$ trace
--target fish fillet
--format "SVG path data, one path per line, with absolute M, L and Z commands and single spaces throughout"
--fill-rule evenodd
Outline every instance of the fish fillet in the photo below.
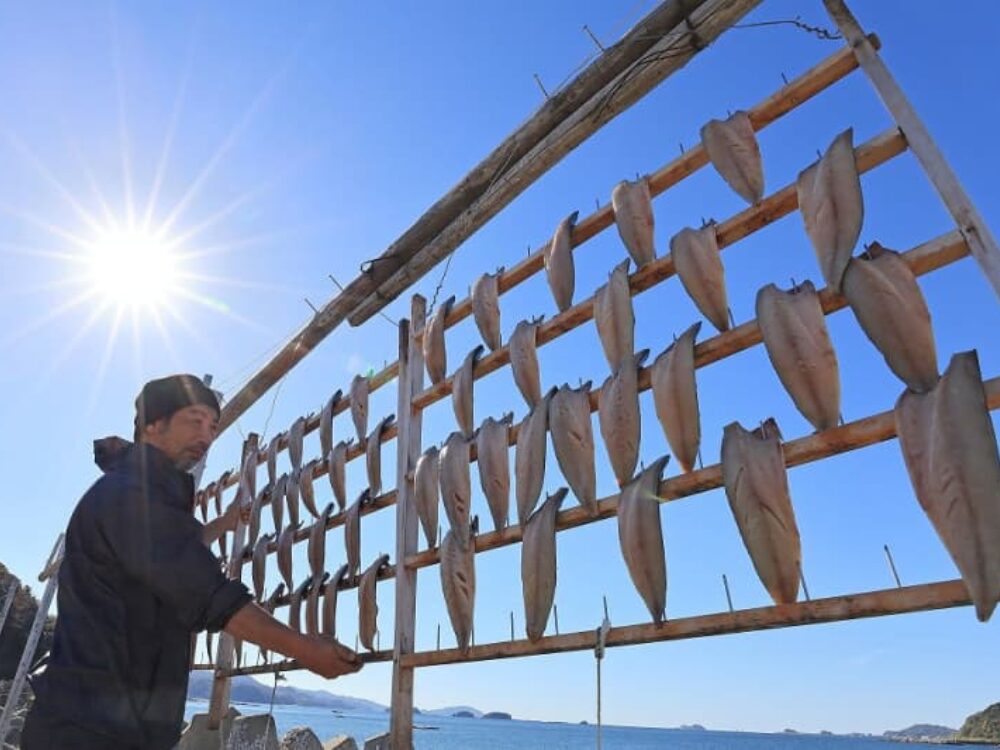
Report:
M 445 536 L 440 549 L 440 571 L 443 594 L 451 623 L 458 643 L 458 647 L 463 653 L 467 652 L 470 644 L 473 628 L 475 596 L 475 570 L 474 547 L 470 534 L 466 534 L 467 543 L 452 528 Z
M 345 547 L 349 576 L 356 576 L 360 570 L 360 511 L 370 498 L 369 490 L 365 489 L 348 509 L 345 514 L 344 530 L 345 534 Z
M 847 129 L 835 138 L 821 159 L 800 173 L 797 180 L 798 201 L 807 234 L 814 248 L 824 279 L 831 288 L 840 293 L 843 276 L 860 234 L 864 215 L 863 201 L 853 146 L 853 129 Z
M 648 356 L 649 350 L 642 350 L 633 357 L 631 364 L 622 366 L 617 373 L 609 376 L 602 386 L 598 410 L 600 430 L 611 465 L 619 486 L 623 486 L 633 478 L 638 460 L 641 429 L 638 389 L 638 369 Z
M 764 178 L 760 150 L 748 113 L 742 110 L 734 113 L 725 120 L 711 120 L 701 128 L 701 140 L 709 159 L 719 174 L 732 189 L 749 203 L 756 204 L 762 199 L 764 192 Z
M 623 488 L 619 496 L 617 512 L 619 541 L 622 553 L 633 584 L 643 600 L 654 622 L 658 624 L 663 621 L 665 614 L 667 584 L 665 551 L 660 516 L 660 503 L 657 498 L 660 480 L 669 457 L 664 456 L 654 462 Z
M 530 409 L 535 407 L 541 400 L 541 389 L 539 363 L 537 358 L 536 343 L 537 329 L 543 318 L 538 317 L 530 320 L 523 320 L 517 324 L 510 338 L 508 345 L 512 372 L 515 383 Z
M 339 588 L 348 573 L 348 567 L 345 563 L 338 569 L 327 584 L 324 591 L 323 613 L 321 629 L 322 635 L 332 638 L 336 638 L 336 621 L 337 601 Z
M 727 497 L 741 535 L 759 578 L 776 604 L 788 604 L 796 601 L 800 581 L 801 559 L 800 538 L 789 493 L 780 432 L 774 420 L 769 418 L 758 428 L 748 431 L 734 421 L 725 427 L 721 450 L 722 475 Z
M 445 343 L 445 320 L 455 301 L 455 297 L 451 296 L 440 305 L 425 328 L 422 343 L 422 349 L 428 374 L 432 383 L 436 384 L 445 379 L 447 372 L 447 361 Z
M 295 534 L 301 528 L 301 524 L 296 525 L 290 525 L 282 529 L 278 537 L 277 556 L 278 570 L 290 592 L 294 588 L 293 577 L 292 549 L 295 539 Z
M 524 527 L 521 554 L 521 574 L 527 636 L 530 641 L 536 641 L 542 637 L 553 605 L 557 575 L 555 519 L 568 488 L 560 488 L 553 494 L 548 496 L 544 503 L 531 515 Z
M 475 365 L 484 349 L 483 345 L 478 345 L 467 355 L 459 369 L 455 373 L 452 380 L 452 404 L 459 429 L 466 438 L 471 438 L 474 430 L 474 380 L 473 373 Z
M 319 602 L 322 588 L 326 581 L 329 577 L 329 573 L 323 572 L 319 575 L 312 575 L 311 582 L 308 590 L 306 606 L 306 634 L 313 636 L 319 635 L 320 630 L 319 627 L 320 616 L 319 611 Z
M 612 191 L 612 206 L 619 235 L 638 268 L 642 267 L 655 259 L 654 234 L 654 218 L 649 187 L 646 179 L 640 179 L 633 182 L 623 180 Z
M 537 504 L 541 494 L 545 471 L 546 451 L 546 437 L 549 403 L 556 390 L 552 389 L 538 406 L 533 409 L 519 426 L 515 450 L 515 495 L 517 510 L 518 523 L 523 526 Z
M 315 502 L 315 494 L 313 484 L 315 468 L 321 462 L 317 459 L 313 459 L 303 465 L 298 477 L 298 484 L 302 501 L 313 518 L 319 517 L 319 511 Z
M 376 583 L 379 572 L 388 564 L 389 556 L 384 554 L 374 560 L 364 572 L 361 577 L 358 589 L 359 615 L 359 639 L 362 645 L 370 651 L 375 649 L 374 641 L 377 629 L 377 617 L 378 611 L 376 591 Z
M 656 413 L 673 454 L 685 473 L 693 469 L 700 447 L 700 418 L 695 371 L 694 352 L 695 340 L 702 325 L 699 321 L 689 328 L 662 353 L 657 358 L 651 367 L 650 376 Z
M 464 541 L 468 540 L 471 500 L 470 456 L 470 444 L 460 432 L 454 432 L 449 435 L 439 454 L 439 481 L 442 500 L 451 529 Z
M 502 267 L 494 274 L 484 274 L 477 279 L 471 290 L 471 302 L 474 319 L 483 341 L 491 351 L 495 351 L 502 346 L 500 326 L 500 317 L 498 281 L 499 276 L 503 271 Z
M 320 415 L 319 432 L 319 436 L 321 448 L 321 455 L 324 457 L 328 456 L 333 446 L 333 424 L 334 410 L 342 399 L 343 391 L 338 389 L 325 404 Z
M 341 511 L 345 510 L 347 501 L 346 488 L 346 467 L 347 453 L 354 441 L 353 438 L 346 441 L 341 441 L 336 444 L 329 455 L 328 478 L 336 501 Z
M 589 381 L 575 390 L 564 384 L 553 396 L 549 405 L 548 424 L 554 450 L 560 470 L 580 504 L 587 509 L 591 516 L 596 516 L 598 509 L 596 489 L 595 451 L 591 417 L 590 398 L 591 383 Z
M 431 445 L 417 460 L 414 471 L 414 506 L 421 523 L 428 546 L 433 548 L 437 542 L 438 522 L 439 486 L 439 451 L 437 447 Z
M 366 441 L 366 467 L 371 497 L 375 499 L 381 492 L 382 487 L 381 466 L 381 453 L 383 440 L 382 436 L 385 431 L 395 420 L 395 415 L 389 415 L 378 423 Z
M 480 483 L 490 511 L 494 530 L 499 531 L 506 527 L 509 522 L 510 482 L 509 457 L 509 432 L 513 419 L 513 413 L 508 413 L 498 420 L 489 417 L 483 422 L 476 435 L 477 461 Z
M 329 520 L 335 504 L 329 503 L 311 526 L 308 541 L 307 556 L 312 574 L 317 577 L 323 574 L 325 566 L 326 533 Z
M 905 391 L 896 404 L 895 418 L 900 445 L 916 496 L 960 572 L 975 606 L 977 618 L 984 622 L 990 618 L 1000 598 L 1000 461 L 996 436 L 987 405 L 977 352 L 969 351 L 954 355 L 938 383 L 931 391 L 921 394 Z
M 759 290 L 756 302 L 756 315 L 767 353 L 780 380 L 800 412 L 818 431 L 837 426 L 840 416 L 840 387 L 838 362 L 829 335 L 824 314 L 812 282 L 806 281 L 784 293 L 771 283 Z
M 266 565 L 269 544 L 273 539 L 275 535 L 264 535 L 257 540 L 253 548 L 252 559 L 252 580 L 255 594 L 255 598 L 258 602 L 262 602 L 265 590 Z
M 865 253 L 851 260 L 844 275 L 843 292 L 862 329 L 883 356 L 890 369 L 914 392 L 924 392 L 933 388 L 938 379 L 938 365 L 930 314 L 913 272 L 900 254 L 873 242 Z
M 369 390 L 369 378 L 357 374 L 353 379 L 349 390 L 351 418 L 356 431 L 358 442 L 363 444 L 367 435 Z
M 288 448 L 289 458 L 293 472 L 297 472 L 301 468 L 303 453 L 303 445 L 304 433 L 306 421 L 305 417 L 299 416 L 293 423 L 289 429 L 288 434 Z
M 593 315 L 602 347 L 610 368 L 613 373 L 618 371 L 624 361 L 632 359 L 634 352 L 634 330 L 635 322 L 628 278 L 629 261 L 625 260 L 614 268 L 607 282 L 596 290 L 593 300 Z
M 559 312 L 563 312 L 571 307 L 575 288 L 575 269 L 572 248 L 572 232 L 580 212 L 575 211 L 560 222 L 551 241 L 546 247 L 544 253 L 544 264 L 548 283 Z
M 715 224 L 711 222 L 698 230 L 687 228 L 683 229 L 671 239 L 670 246 L 675 269 L 685 289 L 701 313 L 721 332 L 730 329 L 730 316 L 723 268 L 717 242 Z

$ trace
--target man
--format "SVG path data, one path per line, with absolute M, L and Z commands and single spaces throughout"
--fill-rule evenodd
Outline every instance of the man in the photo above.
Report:
M 22 731 L 22 750 L 169 750 L 177 743 L 182 726 L 193 632 L 224 630 L 231 635 L 297 659 L 306 668 L 328 679 L 360 670 L 361 662 L 353 651 L 329 639 L 303 635 L 285 626 L 259 607 L 241 582 L 226 578 L 206 545 L 236 523 L 238 513 L 234 507 L 209 529 L 193 516 L 193 480 L 188 472 L 207 452 L 216 435 L 220 409 L 215 394 L 193 375 L 177 375 L 148 382 L 136 400 L 135 444 L 96 457 L 107 470 L 79 501 L 66 530 L 65 555 L 59 572 L 58 615 L 50 657 L 45 671 L 33 681 L 36 700 Z

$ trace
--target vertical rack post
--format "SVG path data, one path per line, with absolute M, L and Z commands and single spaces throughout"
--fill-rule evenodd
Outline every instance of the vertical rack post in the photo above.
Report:
M 923 123 L 890 71 L 864 33 L 859 23 L 843 0 L 823 0 L 827 11 L 851 48 L 861 67 L 905 137 L 909 147 L 918 160 L 968 244 L 971 253 L 977 261 L 996 294 L 1000 297 L 1000 247 Z
M 17 578 L 12 577 L 11 582 L 5 597 L 2 607 L 0 607 L 0 633 L 1 633 L 16 594 L 19 588 L 19 582 Z
M 413 499 L 413 470 L 421 450 L 422 413 L 412 405 L 414 396 L 423 389 L 423 362 L 422 349 L 416 342 L 415 333 L 423 330 L 426 304 L 423 296 L 415 295 L 412 300 L 410 320 L 400 320 L 399 339 L 397 465 L 395 615 L 390 727 L 390 746 L 399 750 L 413 747 L 413 694 L 414 668 L 401 666 L 401 656 L 414 652 L 417 570 L 406 567 L 405 560 L 417 551 L 418 524 Z

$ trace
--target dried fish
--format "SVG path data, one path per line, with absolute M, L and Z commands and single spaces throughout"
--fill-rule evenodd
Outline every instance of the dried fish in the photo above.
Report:
M 524 527 L 521 555 L 521 574 L 527 636 L 530 641 L 536 641 L 542 637 L 553 605 L 557 574 L 555 521 L 559 508 L 568 491 L 564 486 L 548 496 L 544 503 L 530 517 Z
M 575 211 L 560 222 L 551 241 L 546 247 L 544 253 L 544 262 L 548 283 L 559 311 L 564 312 L 571 307 L 575 288 L 575 269 L 572 248 L 572 232 L 580 212 Z
M 364 572 L 361 577 L 358 589 L 359 613 L 359 639 L 362 645 L 370 651 L 374 650 L 375 646 L 374 641 L 377 628 L 377 610 L 376 581 L 381 570 L 388 564 L 389 556 L 385 554 L 378 557 Z
M 837 359 L 829 337 L 824 314 L 813 283 L 806 281 L 785 293 L 770 283 L 758 292 L 756 303 L 757 320 L 768 355 L 779 378 L 800 412 L 818 430 L 830 429 L 838 424 L 840 415 L 840 385 Z
M 656 259 L 654 243 L 654 219 L 648 182 L 644 179 L 633 181 L 622 181 L 612 191 L 612 205 L 619 234 L 629 253 L 639 269 Z
M 370 501 L 370 491 L 366 488 L 346 511 L 344 524 L 345 538 L 345 548 L 349 575 L 356 576 L 360 570 L 360 513 L 365 504 Z
M 422 526 L 429 547 L 435 546 L 437 538 L 438 522 L 439 480 L 439 452 L 437 447 L 431 445 L 417 460 L 414 471 L 414 505 Z
M 319 613 L 319 600 L 322 588 L 329 577 L 329 573 L 323 572 L 320 574 L 314 574 L 311 578 L 311 583 L 309 587 L 306 606 L 306 634 L 313 636 L 320 635 L 319 622 L 320 618 Z
M 498 420 L 488 417 L 476 433 L 477 462 L 481 486 L 488 505 L 495 530 L 499 531 L 508 526 L 510 491 L 509 448 L 509 432 L 513 419 L 513 413 L 508 413 Z
M 932 389 L 938 380 L 938 365 L 930 314 L 913 272 L 900 254 L 873 242 L 862 255 L 851 260 L 844 275 L 843 292 L 864 332 L 882 354 L 889 368 L 914 392 L 924 392 Z
M 273 616 L 277 606 L 278 599 L 283 596 L 285 589 L 285 583 L 280 583 L 262 605 L 267 612 Z M 260 651 L 262 659 L 267 663 L 269 659 L 269 651 L 265 647 L 261 646 Z M 211 632 L 206 632 L 206 636 L 210 636 Z
M 458 648 L 465 654 L 468 650 L 470 643 L 473 627 L 475 596 L 475 563 L 474 546 L 471 533 L 467 531 L 464 536 L 469 541 L 463 541 L 463 535 L 452 528 L 445 536 L 440 549 L 440 571 L 443 593 L 450 620 L 457 639 Z
M 607 282 L 596 290 L 593 300 L 593 316 L 605 356 L 612 372 L 617 372 L 623 362 L 634 357 L 634 330 L 635 322 L 628 277 L 629 260 L 625 260 L 614 268 Z
M 372 498 L 377 497 L 381 492 L 382 487 L 381 466 L 381 448 L 383 440 L 383 434 L 386 430 L 395 420 L 395 415 L 389 415 L 379 422 L 369 436 L 366 443 L 366 464 L 369 486 Z
M 725 120 L 711 120 L 701 128 L 702 144 L 712 164 L 728 185 L 748 203 L 755 204 L 762 199 L 764 192 L 764 179 L 761 156 L 754 129 L 747 112 L 741 110 L 732 114 Z
M 523 320 L 517 324 L 508 343 L 510 359 L 514 381 L 529 407 L 534 408 L 541 400 L 540 372 L 536 349 L 536 339 L 537 329 L 543 318 L 540 316 L 533 319 Z
M 664 456 L 654 462 L 623 488 L 619 496 L 617 514 L 620 547 L 633 584 L 646 605 L 654 622 L 658 624 L 664 620 L 667 584 L 665 551 L 660 516 L 660 503 L 657 498 L 660 481 L 669 456 Z
M 545 471 L 546 451 L 546 437 L 549 403 L 556 390 L 552 388 L 541 403 L 532 410 L 519 426 L 515 450 L 515 496 L 517 507 L 518 523 L 523 526 L 537 504 L 541 494 Z
M 326 533 L 330 517 L 333 511 L 334 503 L 329 503 L 311 526 L 308 541 L 307 554 L 311 571 L 315 577 L 321 575 L 325 567 Z
M 586 508 L 591 516 L 596 516 L 598 509 L 596 490 L 595 450 L 591 419 L 590 396 L 591 382 L 589 381 L 575 390 L 565 384 L 555 393 L 549 405 L 548 423 L 555 455 L 563 475 L 581 505 Z
M 343 396 L 342 390 L 338 389 L 325 404 L 320 415 L 319 430 L 319 434 L 322 456 L 326 457 L 332 449 L 333 443 L 333 419 L 335 410 Z
M 259 602 L 263 601 L 263 597 L 265 589 L 266 563 L 269 545 L 274 538 L 274 534 L 269 534 L 261 537 L 257 540 L 253 548 L 252 559 L 252 578 L 255 595 L 255 599 Z
M 298 470 L 288 476 L 284 486 L 286 503 L 289 516 L 289 521 L 291 525 L 296 526 L 300 525 L 300 499 L 299 476 L 302 470 Z
M 283 522 L 285 502 L 285 487 L 288 480 L 287 474 L 282 474 L 274 483 L 269 493 L 269 498 L 273 522 L 273 527 L 276 534 L 280 533 L 283 526 Z
M 289 611 L 288 626 L 297 632 L 302 633 L 301 622 L 301 608 L 302 600 L 312 581 L 312 576 L 305 579 L 301 585 L 290 594 L 289 601 Z
M 297 482 L 300 492 L 302 500 L 311 516 L 315 518 L 319 516 L 319 512 L 316 506 L 313 483 L 316 466 L 320 464 L 319 459 L 312 459 L 304 465 L 298 475 Z
M 223 492 L 226 484 L 233 472 L 230 470 L 225 472 L 215 484 L 214 499 L 216 514 L 216 518 L 223 516 Z M 218 538 L 218 544 L 221 556 L 224 559 L 228 558 L 227 541 L 227 534 L 223 533 Z
M 929 392 L 921 394 L 905 391 L 896 404 L 895 419 L 900 445 L 916 496 L 960 572 L 975 606 L 977 618 L 984 622 L 990 618 L 1000 598 L 1000 461 L 996 436 L 989 412 L 977 352 L 969 351 L 954 355 L 937 385 Z
M 452 381 L 452 404 L 458 425 L 460 430 L 466 438 L 471 438 L 474 428 L 474 378 L 473 373 L 475 365 L 484 349 L 483 345 L 478 345 L 467 355 L 461 366 L 454 375 Z
M 268 486 L 272 491 L 278 480 L 277 467 L 277 455 L 283 434 L 279 433 L 272 438 L 268 445 L 267 452 L 267 464 Z
M 334 496 L 341 511 L 345 510 L 347 501 L 346 488 L 346 467 L 347 453 L 354 441 L 353 438 L 346 441 L 340 441 L 333 448 L 328 459 L 328 477 Z
M 332 638 L 336 638 L 336 613 L 339 588 L 348 573 L 348 565 L 344 564 L 338 569 L 325 587 L 323 613 L 321 631 L 323 635 Z
M 424 330 L 422 349 L 428 374 L 432 383 L 436 384 L 445 379 L 447 371 L 447 359 L 445 343 L 445 321 L 455 301 L 454 295 L 444 301 L 437 309 Z
M 605 381 L 601 389 L 599 404 L 599 426 L 608 456 L 619 486 L 623 486 L 633 478 L 638 459 L 641 428 L 638 389 L 638 369 L 650 353 L 647 348 L 634 355 L 631 364 L 625 364 Z
M 471 304 L 474 318 L 478 329 L 485 344 L 491 351 L 495 351 L 502 346 L 500 326 L 500 317 L 498 279 L 503 270 L 501 267 L 495 274 L 484 274 L 477 279 L 471 290 Z
M 789 493 L 786 468 L 781 445 L 781 434 L 775 421 L 769 418 L 758 428 L 748 432 L 735 421 L 725 427 L 721 451 L 722 475 L 727 497 L 741 535 L 759 578 L 776 604 L 795 603 L 799 587 L 801 562 L 800 538 Z
M 261 514 L 263 503 L 268 490 L 266 487 L 258 492 L 253 501 L 251 507 L 250 518 L 248 526 L 247 547 L 252 549 L 260 535 Z
M 694 349 L 696 338 L 701 326 L 700 321 L 691 326 L 662 353 L 657 358 L 651 367 L 650 379 L 656 413 L 674 456 L 685 473 L 693 469 L 700 447 L 700 415 L 695 374 Z
M 289 457 L 293 473 L 297 472 L 301 468 L 303 453 L 303 443 L 306 421 L 305 417 L 300 416 L 294 421 L 289 430 L 288 435 L 288 449 Z
M 290 592 L 293 588 L 292 549 L 295 540 L 296 532 L 301 528 L 301 524 L 290 525 L 282 529 L 278 537 L 277 556 L 277 560 L 279 571 Z
M 466 542 L 469 527 L 471 500 L 470 455 L 470 444 L 460 432 L 452 432 L 447 439 L 439 454 L 439 481 L 442 501 L 452 530 Z
M 797 180 L 798 204 L 804 220 L 806 232 L 814 248 L 824 279 L 831 288 L 840 293 L 843 276 L 860 234 L 864 214 L 863 201 L 853 146 L 853 129 L 849 128 L 835 138 L 821 159 L 800 173 Z
M 368 378 L 359 374 L 354 377 L 349 390 L 350 400 L 350 409 L 352 421 L 355 428 L 359 443 L 363 443 L 366 439 L 368 419 L 369 390 L 370 386 Z
M 675 269 L 685 289 L 701 313 L 721 332 L 730 329 L 730 316 L 723 268 L 716 236 L 715 223 L 710 223 L 697 230 L 687 228 L 683 229 L 671 239 L 670 246 Z

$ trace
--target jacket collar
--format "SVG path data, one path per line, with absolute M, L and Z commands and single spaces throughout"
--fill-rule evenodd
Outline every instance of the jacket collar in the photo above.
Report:
M 124 452 L 121 462 L 116 468 L 123 469 L 138 476 L 144 486 L 155 487 L 163 490 L 164 499 L 170 504 L 189 510 L 193 510 L 194 496 L 194 481 L 192 475 L 177 468 L 164 452 L 152 445 L 141 442 L 132 446 Z

